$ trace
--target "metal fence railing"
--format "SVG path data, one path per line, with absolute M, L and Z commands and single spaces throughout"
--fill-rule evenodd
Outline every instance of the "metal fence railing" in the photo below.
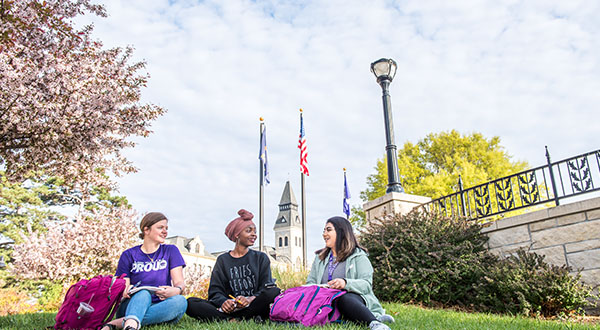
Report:
M 549 203 L 560 205 L 560 200 L 566 198 L 600 190 L 600 150 L 593 151 L 556 162 L 551 162 L 550 156 L 546 147 L 547 165 L 542 166 L 494 180 L 466 189 L 462 189 L 459 178 L 459 191 L 452 194 L 435 199 L 421 206 L 428 212 L 434 211 L 449 216 L 461 216 L 471 219 L 478 219 L 528 207 Z

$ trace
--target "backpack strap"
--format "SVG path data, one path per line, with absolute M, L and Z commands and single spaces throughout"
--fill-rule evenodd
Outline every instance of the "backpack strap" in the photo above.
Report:
M 120 276 L 116 277 L 117 276 L 112 276 L 112 278 L 111 283 L 108 290 L 108 298 L 109 302 L 111 300 L 111 296 L 112 288 L 115 283 L 117 280 L 118 279 L 123 279 L 125 276 L 125 274 L 121 274 Z

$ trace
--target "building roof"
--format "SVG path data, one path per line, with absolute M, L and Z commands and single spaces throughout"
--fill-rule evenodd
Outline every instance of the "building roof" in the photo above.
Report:
M 279 205 L 282 206 L 282 205 L 291 204 L 298 206 L 295 196 L 292 189 L 289 181 L 287 181 L 283 191 Z
M 207 252 L 205 248 L 204 244 L 197 234 L 194 238 L 189 238 L 181 236 L 177 236 L 167 237 L 166 241 L 169 243 L 177 246 L 181 252 L 185 252 L 197 255 L 203 256 L 207 256 L 212 257 L 212 254 Z M 194 251 L 194 247 L 189 245 L 194 242 L 199 243 L 200 245 L 200 251 L 198 252 Z
M 282 194 L 281 200 L 279 206 L 279 213 L 275 222 L 274 229 L 279 228 L 293 226 L 299 226 L 300 224 L 298 213 L 298 205 L 294 194 L 289 181 L 287 181 Z

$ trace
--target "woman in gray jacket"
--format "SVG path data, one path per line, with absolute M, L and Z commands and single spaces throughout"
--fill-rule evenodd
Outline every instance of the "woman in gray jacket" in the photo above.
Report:
M 384 330 L 391 329 L 382 322 L 393 322 L 394 320 L 391 316 L 387 315 L 379 302 L 373 293 L 372 284 L 373 269 L 365 251 L 359 244 L 353 232 L 350 222 L 342 217 L 333 217 L 327 220 L 323 233 L 325 248 L 316 251 L 316 256 L 307 280 L 307 284 L 327 284 L 330 288 L 347 290 L 347 293 L 336 299 L 336 305 L 343 318 L 357 323 L 369 325 L 369 329 Z

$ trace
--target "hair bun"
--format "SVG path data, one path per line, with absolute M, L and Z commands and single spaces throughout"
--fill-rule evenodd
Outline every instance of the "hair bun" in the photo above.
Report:
M 248 220 L 252 220 L 254 216 L 253 215 L 252 213 L 244 209 L 240 209 L 238 212 L 238 214 L 242 219 L 243 220 L 247 221 Z

